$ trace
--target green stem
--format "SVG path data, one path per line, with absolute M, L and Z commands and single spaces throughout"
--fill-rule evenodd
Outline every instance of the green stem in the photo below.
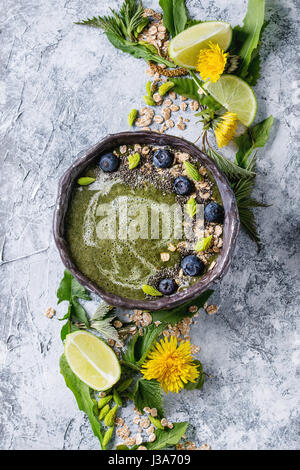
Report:
M 206 96 L 207 95 L 207 91 L 205 90 L 203 86 L 203 82 L 199 79 L 193 70 L 189 70 L 189 73 L 196 84 L 203 92 Z
M 134 364 L 133 363 L 122 360 L 120 361 L 121 365 L 122 365 L 126 367 L 130 368 L 136 371 L 140 372 L 140 371 L 139 367 Z

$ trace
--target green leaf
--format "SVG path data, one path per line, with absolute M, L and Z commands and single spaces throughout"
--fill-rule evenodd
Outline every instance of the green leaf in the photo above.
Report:
M 143 58 L 146 62 L 151 61 L 161 64 L 164 64 L 169 67 L 175 67 L 175 64 L 165 59 L 157 54 L 157 52 L 154 52 L 154 49 L 150 48 L 144 44 L 131 42 L 126 40 L 111 32 L 106 32 L 107 37 L 111 43 L 115 47 L 123 51 L 123 52 L 131 54 L 134 58 Z
M 71 285 L 72 293 L 72 298 L 80 298 L 86 300 L 91 300 L 91 298 L 87 291 L 86 290 L 82 285 L 80 285 L 76 278 L 72 277 Z
M 212 148 L 211 147 L 207 149 L 207 155 L 213 159 L 221 171 L 228 177 L 230 181 L 234 181 L 245 177 L 250 178 L 255 176 L 255 173 L 246 169 L 242 168 L 235 163 L 226 158 Z
M 148 295 L 153 296 L 162 296 L 162 293 L 160 292 L 152 286 L 145 284 L 142 287 L 143 292 Z
M 71 273 L 67 270 L 65 270 L 63 279 L 61 281 L 57 291 L 58 304 L 63 301 L 71 301 L 72 297 L 72 281 L 73 277 Z
M 179 322 L 186 317 L 192 317 L 196 312 L 189 312 L 189 307 L 193 306 L 197 306 L 198 308 L 202 308 L 208 299 L 214 291 L 212 290 L 208 290 L 203 293 L 197 298 L 189 301 L 180 306 L 174 308 L 170 310 L 159 310 L 151 313 L 153 322 L 160 321 L 164 322 L 168 324 L 174 325 Z
M 79 409 L 87 414 L 93 431 L 95 435 L 99 440 L 102 447 L 103 437 L 103 432 L 101 424 L 95 415 L 94 410 L 94 403 L 91 397 L 91 389 L 85 384 L 74 374 L 69 365 L 64 355 L 62 355 L 60 359 L 60 371 L 64 378 L 67 386 L 73 393 L 77 402 Z
M 161 324 L 157 326 L 153 323 L 143 329 L 143 336 L 141 336 L 137 332 L 138 337 L 135 346 L 134 355 L 136 362 L 138 366 L 142 365 L 153 346 L 154 342 L 155 342 L 162 332 L 167 326 L 166 322 L 162 322 Z
M 248 68 L 251 61 L 252 55 L 258 46 L 261 32 L 264 22 L 265 0 L 248 0 L 248 8 L 247 13 L 244 19 L 242 27 L 238 26 L 233 29 L 233 43 L 235 47 L 235 52 L 241 57 L 241 64 L 238 73 L 243 79 L 247 76 Z
M 77 182 L 79 185 L 84 186 L 89 185 L 95 181 L 97 179 L 90 177 L 82 177 L 78 179 Z
M 190 216 L 192 218 L 196 215 L 197 209 L 197 204 L 195 198 L 192 197 L 188 200 L 186 208 L 187 212 Z
M 202 178 L 197 169 L 193 164 L 187 161 L 184 161 L 183 163 L 187 174 L 190 178 L 198 182 L 201 181 Z
M 100 333 L 103 337 L 107 339 L 111 339 L 122 344 L 122 341 L 120 340 L 118 332 L 111 322 L 115 319 L 115 314 L 114 316 L 115 309 L 110 306 L 103 301 L 102 301 L 97 308 L 93 316 L 90 321 L 90 327 L 94 329 Z
M 160 385 L 157 381 L 153 380 L 147 380 L 141 377 L 136 383 L 134 394 L 134 404 L 137 409 L 142 413 L 144 413 L 144 408 L 147 406 L 151 408 L 156 408 L 159 416 L 161 419 L 164 415 L 163 405 L 162 398 L 162 391 Z
M 70 329 L 70 321 L 68 320 L 63 326 L 61 329 L 61 333 L 60 334 L 62 342 L 64 341 L 67 335 L 71 332 Z
M 148 443 L 145 444 L 148 450 L 159 450 L 164 449 L 169 446 L 175 446 L 180 440 L 185 433 L 189 422 L 182 422 L 180 423 L 174 423 L 173 429 L 168 429 L 162 430 L 158 429 L 155 431 L 156 439 L 154 442 Z
M 140 161 L 140 157 L 141 158 L 139 153 L 135 153 L 128 156 L 129 169 L 131 170 L 137 167 Z
M 123 356 L 124 361 L 135 364 L 136 363 L 135 350 L 135 345 L 139 337 L 139 333 L 136 333 L 133 337 L 127 344 L 127 347 L 125 352 Z
M 240 136 L 235 138 L 235 141 L 239 148 L 239 149 L 236 155 L 236 161 L 239 166 L 243 168 L 246 168 L 248 160 L 253 151 L 257 148 L 262 147 L 267 143 L 269 136 L 270 127 L 273 125 L 274 119 L 272 115 L 266 119 L 255 125 L 247 129 L 245 133 Z
M 178 94 L 187 98 L 190 98 L 194 100 L 199 101 L 199 97 L 198 90 L 199 88 L 194 81 L 194 80 L 187 78 L 178 78 L 172 77 L 172 81 L 174 84 L 174 91 Z
M 84 323 L 86 327 L 89 327 L 89 321 L 85 310 L 81 305 L 81 304 L 74 299 L 73 298 L 71 305 L 71 318 L 79 321 Z
M 163 23 L 172 37 L 174 37 L 185 29 L 188 18 L 186 9 L 185 4 L 185 0 L 160 0 L 159 3 L 163 11 Z
M 58 303 L 64 301 L 68 301 L 69 303 L 67 314 L 65 315 L 63 319 L 70 319 L 62 328 L 61 333 L 61 337 L 63 341 L 67 334 L 71 332 L 73 327 L 72 322 L 73 317 L 77 320 L 84 323 L 87 328 L 89 325 L 89 321 L 87 316 L 85 310 L 77 300 L 79 298 L 86 300 L 90 300 L 90 296 L 85 289 L 72 275 L 68 270 L 65 270 L 63 279 L 60 283 L 57 293 Z
M 130 127 L 132 127 L 136 119 L 137 115 L 137 110 L 135 109 L 133 109 L 129 112 L 128 117 L 128 123 Z
M 194 248 L 197 251 L 204 251 L 210 248 L 212 240 L 212 235 L 209 236 L 201 239 L 197 242 L 197 243 Z
M 189 390 L 200 389 L 203 387 L 205 380 L 205 375 L 203 371 L 203 367 L 200 361 L 199 360 L 195 360 L 192 362 L 198 366 L 197 368 L 199 372 L 199 375 L 195 383 L 191 382 L 186 383 L 184 387 L 185 389 Z

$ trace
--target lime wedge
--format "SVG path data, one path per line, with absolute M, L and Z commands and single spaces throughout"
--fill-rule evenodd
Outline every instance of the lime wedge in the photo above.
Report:
M 97 337 L 85 331 L 77 331 L 66 336 L 65 349 L 65 356 L 72 371 L 85 383 L 94 390 L 102 391 L 111 388 L 119 379 L 121 371 L 119 362 L 113 350 Z
M 175 63 L 183 67 L 195 69 L 197 64 L 197 60 L 200 50 L 208 47 L 208 42 L 217 43 L 222 50 L 227 50 L 231 42 L 232 36 L 232 29 L 230 23 L 222 22 L 210 21 L 212 22 L 204 22 L 191 27 L 185 30 L 171 40 L 169 48 L 169 55 Z
M 238 120 L 247 127 L 252 123 L 256 114 L 257 106 L 256 98 L 252 89 L 245 81 L 234 75 L 222 75 L 216 83 L 208 82 L 204 85 L 205 89 L 223 106 L 230 112 L 236 113 Z

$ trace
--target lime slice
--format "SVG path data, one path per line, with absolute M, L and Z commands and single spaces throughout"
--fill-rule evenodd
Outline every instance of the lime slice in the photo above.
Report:
M 182 32 L 171 40 L 169 48 L 169 55 L 175 63 L 183 67 L 195 69 L 197 64 L 197 58 L 201 49 L 207 48 L 209 42 L 217 43 L 222 50 L 227 50 L 231 42 L 232 36 L 232 29 L 230 23 L 222 22 L 210 21 L 212 22 L 204 22 L 191 27 Z
M 238 120 L 247 127 L 252 123 L 256 114 L 257 106 L 256 98 L 252 89 L 245 81 L 234 75 L 222 75 L 216 83 L 208 82 L 204 85 L 205 89 L 223 106 L 230 112 L 236 113 Z
M 85 331 L 77 331 L 66 336 L 65 347 L 65 356 L 72 370 L 82 381 L 95 390 L 102 391 L 111 388 L 119 379 L 121 371 L 119 362 L 113 350 L 97 337 Z

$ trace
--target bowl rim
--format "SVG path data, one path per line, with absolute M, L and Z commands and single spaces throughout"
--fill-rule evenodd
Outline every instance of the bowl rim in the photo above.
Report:
M 206 155 L 194 144 L 182 138 L 168 134 L 161 134 L 151 131 L 126 131 L 109 135 L 90 148 L 79 153 L 76 159 L 68 168 L 60 179 L 58 186 L 58 193 L 54 212 L 53 225 L 53 233 L 55 242 L 64 265 L 84 287 L 98 295 L 110 305 L 129 309 L 134 308 L 153 311 L 161 309 L 168 309 L 173 308 L 197 297 L 209 287 L 214 282 L 222 277 L 227 271 L 231 262 L 240 226 L 238 210 L 234 194 L 225 175 L 220 170 L 211 158 Z M 138 300 L 130 299 L 107 292 L 92 281 L 79 270 L 71 257 L 65 237 L 65 220 L 71 198 L 72 190 L 79 175 L 102 153 L 122 145 L 129 145 L 135 143 L 154 145 L 168 145 L 193 155 L 212 173 L 220 193 L 225 213 L 223 228 L 223 246 L 217 258 L 215 266 L 203 276 L 194 285 L 172 295 L 159 297 L 152 300 Z

